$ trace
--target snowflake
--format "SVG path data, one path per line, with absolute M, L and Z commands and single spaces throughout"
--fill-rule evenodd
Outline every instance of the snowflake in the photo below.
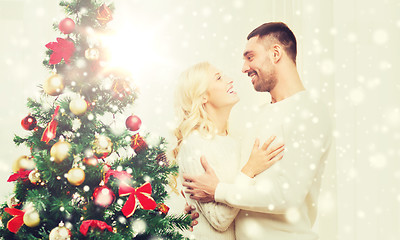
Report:
M 374 43 L 379 44 L 377 45 L 382 45 L 386 44 L 389 38 L 387 32 L 385 30 L 379 29 L 375 31 L 374 31 L 373 35 L 373 39 Z
M 360 88 L 356 88 L 358 89 L 353 89 L 350 93 L 350 100 L 354 105 L 358 105 L 364 101 L 365 96 L 364 91 Z
M 133 231 L 137 234 L 141 234 L 145 232 L 147 228 L 147 224 L 145 220 L 139 219 L 137 219 L 133 221 L 131 226 Z
M 351 43 L 355 43 L 357 40 L 357 35 L 354 33 L 349 33 L 347 37 L 347 40 Z
M 300 213 L 298 209 L 296 208 L 291 208 L 287 209 L 285 216 L 288 221 L 288 222 L 293 223 L 295 223 L 299 221 L 300 219 Z
M 387 161 L 386 157 L 382 154 L 378 154 L 380 153 L 373 155 L 369 157 L 370 166 L 377 169 L 381 169 L 387 166 Z

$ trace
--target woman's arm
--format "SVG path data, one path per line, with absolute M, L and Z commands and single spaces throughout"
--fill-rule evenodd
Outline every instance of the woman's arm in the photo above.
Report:
M 227 206 L 226 204 L 213 202 L 205 203 L 201 203 L 197 201 L 190 199 L 190 195 L 185 194 L 186 199 L 192 204 L 195 205 L 198 210 L 216 230 L 223 231 L 227 230 L 230 225 L 234 220 L 239 211 L 239 209 Z M 210 149 L 205 146 L 201 142 L 193 141 L 188 140 L 181 146 L 178 157 L 178 161 L 180 169 L 180 175 L 184 174 L 182 173 L 193 175 L 199 175 L 204 173 L 204 170 L 200 162 L 201 155 L 207 155 L 208 152 L 214 150 L 218 150 L 218 146 L 216 146 L 216 149 Z

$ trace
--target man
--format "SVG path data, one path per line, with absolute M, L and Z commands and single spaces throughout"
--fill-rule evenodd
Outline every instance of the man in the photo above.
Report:
M 262 239 L 295 240 L 313 240 L 318 238 L 312 229 L 317 213 L 317 200 L 320 188 L 321 177 L 331 144 L 331 125 L 326 106 L 317 100 L 312 98 L 303 86 L 296 68 L 296 56 L 297 52 L 295 36 L 285 23 L 278 22 L 270 22 L 262 25 L 251 32 L 247 37 L 248 41 L 244 51 L 244 63 L 242 71 L 249 76 L 256 91 L 270 93 L 272 102 L 260 108 L 256 116 L 252 121 L 252 128 L 246 132 L 242 146 L 242 165 L 246 162 L 251 151 L 253 141 L 257 137 L 262 139 L 274 135 L 285 142 L 285 151 L 283 159 L 267 170 L 256 176 L 250 175 L 245 167 L 238 175 L 234 184 L 221 183 L 203 157 L 201 161 L 206 171 L 203 175 L 197 176 L 184 175 L 186 191 L 193 199 L 203 202 L 216 201 L 241 209 L 235 220 L 236 236 L 237 240 Z

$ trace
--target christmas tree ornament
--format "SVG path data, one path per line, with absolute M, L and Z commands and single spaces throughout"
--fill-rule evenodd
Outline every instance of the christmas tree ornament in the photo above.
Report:
M 22 182 L 26 182 L 28 179 L 28 175 L 29 177 L 30 172 L 32 172 L 32 170 L 19 170 L 18 172 L 13 174 L 8 178 L 7 182 L 11 182 L 21 180 Z
M 19 204 L 19 200 L 16 198 L 15 194 L 12 194 L 12 195 L 8 197 L 7 202 L 7 206 L 10 208 L 12 208 L 18 205 Z
M 102 4 L 97 10 L 97 14 L 96 19 L 97 19 L 99 23 L 103 24 L 103 25 L 108 23 L 109 22 L 113 19 L 111 10 L 106 6 L 108 5 Z
M 65 34 L 69 34 L 73 32 L 75 29 L 75 22 L 70 18 L 66 18 L 62 20 L 61 20 L 58 27 L 61 32 Z
M 71 145 L 67 142 L 63 140 L 61 140 L 59 141 L 53 145 L 50 151 L 51 158 L 52 157 L 53 157 L 55 162 L 57 163 L 61 163 L 62 162 L 67 158 L 69 157 L 69 152 L 71 148 Z
M 23 155 L 16 159 L 13 164 L 12 167 L 13 172 L 15 173 L 21 170 L 31 170 L 35 168 L 36 166 L 35 162 L 34 162 L 32 157 L 29 157 L 25 155 Z
M 99 160 L 97 158 L 93 157 L 87 157 L 83 159 L 82 162 L 86 165 L 93 166 L 97 166 L 99 162 Z
M 142 123 L 140 118 L 139 117 L 135 115 L 132 115 L 127 118 L 125 123 L 128 130 L 132 131 L 136 131 L 139 130 L 140 127 Z
M 24 215 L 23 217 L 23 221 L 25 225 L 32 228 L 38 226 L 40 223 L 40 216 L 38 212 L 34 209 L 32 208 L 28 210 L 27 210 Z
M 28 176 L 28 178 L 32 184 L 35 184 L 40 183 L 41 179 L 40 176 L 40 172 L 39 174 L 38 169 L 35 168 L 35 169 L 30 172 Z
M 162 153 L 158 154 L 156 158 L 157 163 L 161 166 L 169 166 L 169 163 L 166 155 L 163 151 Z
M 123 213 L 125 217 L 129 218 L 133 215 L 138 205 L 143 209 L 148 210 L 152 210 L 156 208 L 156 203 L 152 197 L 151 196 L 152 188 L 150 183 L 146 183 L 141 186 L 137 188 L 132 188 L 134 187 L 129 186 L 129 184 L 125 182 L 121 182 L 119 186 L 119 196 L 129 196 L 128 200 L 125 203 L 122 209 L 122 213 Z
M 42 141 L 46 142 L 46 144 L 48 144 L 50 140 L 54 139 L 56 136 L 56 131 L 58 123 L 59 122 L 55 119 L 57 115 L 60 108 L 60 106 L 57 106 L 51 120 L 48 125 L 44 131 L 42 135 L 41 140 Z
M 70 169 L 67 174 L 67 179 L 70 184 L 76 186 L 80 186 L 85 180 L 85 174 L 84 170 L 78 167 L 73 167 L 75 168 Z
M 23 120 L 22 118 L 21 125 L 25 130 L 32 130 L 37 126 L 37 122 L 36 118 L 30 115 L 26 116 Z
M 96 220 L 85 220 L 87 221 L 83 221 L 80 227 L 80 232 L 85 236 L 86 236 L 88 231 L 90 227 L 93 229 L 99 229 L 102 231 L 106 229 L 111 232 L 113 231 L 111 226 L 102 221 Z
M 113 149 L 113 144 L 111 140 L 111 139 L 106 136 L 102 135 L 96 135 L 95 140 L 93 143 L 93 150 L 96 157 L 100 158 L 104 158 L 111 154 L 111 153 Z
M 85 197 L 82 196 L 78 193 L 74 193 L 71 200 L 72 204 L 77 206 L 78 207 L 82 207 L 82 206 L 87 204 L 88 203 Z
M 170 208 L 166 205 L 164 203 L 161 203 L 157 204 L 156 210 L 160 212 L 159 213 L 163 215 L 164 216 L 166 216 L 168 213 Z
M 52 229 L 49 235 L 49 240 L 70 240 L 71 238 L 71 231 L 62 224 L 61 224 L 57 227 Z
M 127 96 L 131 94 L 132 90 L 131 90 L 129 82 L 127 80 L 120 78 L 118 78 L 113 81 L 111 88 L 113 92 L 113 97 L 116 98 L 122 99 Z
M 98 60 L 100 55 L 100 51 L 96 48 L 88 48 L 87 50 L 86 48 L 85 54 L 85 58 L 92 61 L 97 60 Z
M 105 208 L 112 204 L 114 202 L 115 198 L 115 194 L 106 186 L 100 186 L 102 187 L 98 187 L 94 190 L 93 197 L 94 203 L 99 206 L 101 206 Z
M 50 56 L 49 64 L 53 65 L 56 64 L 60 63 L 63 58 L 65 62 L 65 63 L 69 64 L 70 63 L 70 59 L 74 53 L 75 52 L 75 48 L 74 43 L 70 40 L 69 39 L 57 38 L 57 42 L 51 42 L 45 45 L 47 48 L 53 51 L 51 55 Z
M 17 233 L 24 223 L 24 220 L 23 220 L 25 213 L 26 212 L 15 208 L 6 208 L 3 210 L 12 216 L 14 217 L 10 219 L 7 224 L 7 228 L 10 232 L 15 233 Z
M 46 94 L 53 96 L 57 96 L 62 93 L 62 92 L 64 88 L 64 80 L 62 76 L 58 74 L 52 74 L 45 82 L 43 86 L 43 89 Z
M 137 154 L 139 153 L 148 147 L 146 143 L 142 137 L 137 133 L 131 137 L 131 144 L 130 146 L 134 149 Z
M 88 106 L 86 101 L 84 99 L 80 98 L 76 98 L 71 101 L 69 105 L 70 110 L 74 115 L 78 116 L 83 115 L 86 111 Z
M 117 171 L 110 169 L 107 171 L 106 171 L 104 179 L 104 183 L 107 184 L 110 177 L 111 176 L 112 176 L 120 181 L 127 181 L 132 179 L 133 178 L 132 175 L 125 171 Z

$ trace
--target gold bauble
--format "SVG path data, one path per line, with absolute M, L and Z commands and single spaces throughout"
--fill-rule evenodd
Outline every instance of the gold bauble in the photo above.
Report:
M 31 170 L 35 168 L 35 161 L 34 163 L 33 158 L 31 158 L 25 155 L 24 155 L 15 160 L 12 166 L 12 169 L 15 173 L 19 171 L 20 170 Z
M 70 151 L 71 146 L 68 142 L 64 141 L 59 141 L 53 145 L 50 151 L 51 158 L 52 157 L 53 157 L 55 162 L 58 163 L 60 163 L 67 158 L 68 158 L 69 154 L 69 149 Z
M 111 139 L 106 136 L 101 135 L 97 135 L 95 140 L 93 144 L 93 148 L 95 156 L 96 156 L 99 158 L 104 158 L 108 156 L 112 152 L 113 148 L 113 144 L 111 140 Z
M 39 214 L 36 210 L 32 209 L 26 212 L 23 217 L 24 224 L 29 227 L 35 227 L 39 225 L 40 223 L 40 218 Z
M 88 48 L 85 52 L 85 58 L 89 60 L 98 60 L 99 58 L 100 53 L 98 49 L 96 48 Z
M 35 170 L 32 170 L 28 176 L 28 178 L 32 184 L 35 184 L 41 181 L 40 176 L 40 172 L 39 174 L 38 169 L 33 169 Z
M 69 183 L 75 186 L 78 186 L 82 184 L 85 180 L 85 173 L 81 168 L 75 167 L 69 170 L 67 175 L 67 179 Z
M 64 82 L 63 77 L 57 74 L 54 74 L 46 80 L 43 86 L 43 90 L 49 95 L 53 96 L 57 96 L 62 93 L 62 92 L 64 88 Z
M 53 229 L 52 229 L 49 235 L 49 240 L 70 240 L 71 238 L 71 233 L 69 229 L 63 226 L 59 226 Z
M 78 116 L 82 115 L 86 112 L 87 108 L 87 103 L 84 99 L 80 98 L 75 98 L 77 99 L 72 100 L 69 105 L 70 110 L 74 115 Z

